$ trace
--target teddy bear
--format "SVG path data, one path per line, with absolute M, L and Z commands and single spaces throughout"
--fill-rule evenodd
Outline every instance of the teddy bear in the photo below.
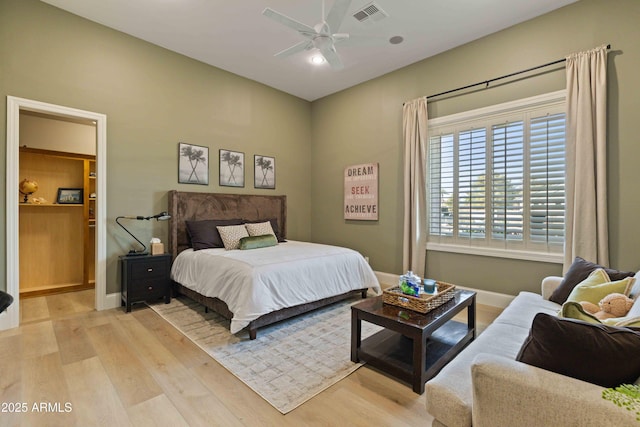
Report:
M 620 293 L 611 293 L 601 299 L 598 305 L 584 301 L 580 302 L 580 304 L 586 312 L 590 313 L 600 320 L 611 318 L 624 317 L 630 310 L 634 302 L 634 300 Z

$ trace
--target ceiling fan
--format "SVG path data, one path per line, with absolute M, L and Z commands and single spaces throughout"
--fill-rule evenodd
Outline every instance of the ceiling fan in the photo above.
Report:
M 264 8 L 263 15 L 268 17 L 286 26 L 295 30 L 306 39 L 290 47 L 275 54 L 276 57 L 285 57 L 299 52 L 316 48 L 334 70 L 341 70 L 344 66 L 333 44 L 349 38 L 349 34 L 343 33 L 333 33 L 340 28 L 352 0 L 336 0 L 326 16 L 324 12 L 324 0 L 322 1 L 322 21 L 313 27 L 308 26 L 269 8 Z

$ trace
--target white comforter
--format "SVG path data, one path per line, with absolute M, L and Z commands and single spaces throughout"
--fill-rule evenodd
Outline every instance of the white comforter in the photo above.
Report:
M 356 251 L 341 247 L 294 241 L 290 241 L 271 247 L 247 250 L 227 250 L 220 248 L 195 251 L 188 249 L 179 254 L 173 264 L 171 274 L 173 280 L 205 296 L 218 298 L 225 302 L 234 315 L 230 327 L 231 333 L 236 333 L 260 316 L 280 309 L 318 300 L 357 289 L 370 288 L 377 294 L 381 293 L 380 285 L 372 269 L 363 257 Z

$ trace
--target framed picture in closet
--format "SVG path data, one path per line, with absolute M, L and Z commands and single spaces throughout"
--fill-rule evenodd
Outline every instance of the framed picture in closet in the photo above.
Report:
M 56 203 L 60 204 L 83 204 L 83 188 L 58 188 Z

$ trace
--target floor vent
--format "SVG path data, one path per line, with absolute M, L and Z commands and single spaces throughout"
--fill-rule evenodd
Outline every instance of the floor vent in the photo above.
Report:
M 389 16 L 389 15 L 373 2 L 366 5 L 354 13 L 352 16 L 360 22 L 366 24 L 371 24 L 379 21 Z

